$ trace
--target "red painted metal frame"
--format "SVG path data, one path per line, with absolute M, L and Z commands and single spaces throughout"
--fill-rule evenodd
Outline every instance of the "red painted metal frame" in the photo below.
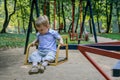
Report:
M 117 42 L 107 42 L 97 43 L 95 44 L 99 44 L 110 45 L 120 45 L 120 41 L 115 41 Z
M 120 59 L 120 53 L 119 52 L 115 52 L 102 49 L 96 48 L 91 47 L 83 45 L 78 45 L 78 49 L 90 62 L 102 75 L 106 80 L 111 80 L 111 79 L 101 68 L 88 54 L 85 52 L 90 52 L 91 53 L 100 55 L 112 58 L 119 59 Z M 98 44 L 102 44 L 105 45 L 103 44 L 107 45 L 105 44 L 110 45 L 112 44 L 116 45 L 120 45 L 120 42 L 108 42 L 106 43 L 96 43 Z

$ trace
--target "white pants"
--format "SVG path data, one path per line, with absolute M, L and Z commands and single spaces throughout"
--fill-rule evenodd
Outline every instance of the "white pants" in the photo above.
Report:
M 50 62 L 55 60 L 56 51 L 55 53 L 55 51 L 47 50 L 39 50 L 35 51 L 29 56 L 28 61 L 31 62 L 44 62 L 45 60 L 50 61 Z

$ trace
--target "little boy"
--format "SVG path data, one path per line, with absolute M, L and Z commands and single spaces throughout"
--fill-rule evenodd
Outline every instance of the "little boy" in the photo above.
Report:
M 63 41 L 62 38 L 58 32 L 51 29 L 50 28 L 49 20 L 48 20 L 47 16 L 43 15 L 45 16 L 41 16 L 37 19 L 35 25 L 36 23 L 36 29 L 38 30 L 37 37 L 32 43 L 32 45 L 33 45 L 38 42 L 38 50 L 34 52 L 30 55 L 28 60 L 30 61 L 28 62 L 32 62 L 32 67 L 30 71 L 29 70 L 29 74 L 35 74 L 40 72 L 43 73 L 45 69 L 49 62 L 51 62 L 55 60 L 56 50 L 56 39 L 58 40 L 61 45 L 63 45 Z M 41 63 L 41 66 L 39 67 L 38 68 L 38 63 Z

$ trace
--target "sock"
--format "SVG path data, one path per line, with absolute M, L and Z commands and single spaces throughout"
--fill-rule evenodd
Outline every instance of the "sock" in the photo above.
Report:
M 42 66 L 46 67 L 48 65 L 48 61 L 46 61 L 42 63 Z
M 33 65 L 34 66 L 38 66 L 38 63 L 37 62 L 33 62 L 32 66 Z

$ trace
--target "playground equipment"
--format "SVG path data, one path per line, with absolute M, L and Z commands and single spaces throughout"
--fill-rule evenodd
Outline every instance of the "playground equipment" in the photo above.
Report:
M 101 68 L 95 61 L 96 60 L 94 60 L 86 53 L 89 52 L 95 54 L 96 54 L 108 57 L 118 59 L 119 61 L 120 57 L 120 53 L 119 52 L 115 52 L 116 51 L 120 51 L 120 42 L 109 42 L 105 43 L 100 43 L 85 45 L 78 45 L 78 50 L 83 54 L 85 58 L 87 58 L 92 65 L 99 71 L 106 80 L 112 80 Z M 120 62 L 119 64 L 118 62 L 117 64 L 113 69 L 113 76 L 120 76 L 120 66 L 118 68 L 118 65 L 120 65 Z M 110 50 L 114 50 L 114 53 L 113 51 Z
M 83 15 L 83 19 L 81 27 L 80 31 L 81 29 L 79 38 L 81 38 L 84 30 L 85 30 L 84 27 L 85 20 L 87 11 L 88 11 L 88 7 L 89 7 L 90 13 L 90 17 L 92 21 L 93 29 L 94 38 L 96 43 L 99 41 L 97 41 L 96 30 L 93 17 L 92 10 L 91 1 L 89 0 L 87 0 L 87 3 L 85 9 L 85 14 Z M 80 43 L 80 40 L 77 42 Z M 85 32 L 85 34 L 86 34 L 86 33 Z
M 95 26 L 93 18 L 92 10 L 91 5 L 91 1 L 89 0 L 87 0 L 87 3 L 85 9 L 85 14 L 83 16 L 83 21 L 82 18 L 82 3 L 81 5 L 82 1 L 82 0 L 79 1 L 79 8 L 81 8 L 77 11 L 81 13 L 80 14 L 78 17 L 80 17 L 80 24 L 81 22 L 80 28 L 80 32 L 78 35 L 77 30 L 78 27 L 76 26 L 75 32 L 74 29 L 74 21 L 75 7 L 75 0 L 72 0 L 72 27 L 70 32 L 69 33 L 71 42 L 72 41 L 77 40 L 79 45 L 80 43 L 80 41 L 83 40 L 87 41 L 88 39 L 88 33 L 85 29 L 84 24 L 86 16 L 87 10 L 88 12 L 88 8 L 89 6 L 90 13 L 90 17 L 92 21 L 93 29 L 92 27 L 93 31 L 94 37 L 96 43 L 97 43 L 97 39 Z
M 114 66 L 112 70 L 113 70 L 113 76 L 116 77 L 120 77 L 120 59 Z
M 90 52 L 96 54 L 109 57 L 117 59 L 120 59 L 120 54 L 117 52 L 112 52 L 108 50 L 120 50 L 120 42 L 113 42 L 109 43 L 100 43 L 96 44 L 84 45 L 67 45 L 66 43 L 66 48 L 65 47 L 61 47 L 62 49 L 66 49 L 66 57 L 65 56 L 64 60 L 60 60 L 60 62 L 58 59 L 60 47 L 60 45 L 58 46 L 56 56 L 55 62 L 52 64 L 49 65 L 56 65 L 64 62 L 68 60 L 68 49 L 73 49 L 78 50 L 76 49 L 80 50 L 80 51 L 93 65 L 104 77 L 107 80 L 111 80 L 111 78 L 96 64 L 98 63 L 94 63 L 96 62 L 88 55 L 87 54 L 86 52 Z M 78 38 L 78 34 L 74 33 L 74 30 L 72 29 L 73 30 L 71 34 L 69 35 L 71 35 L 71 39 L 74 39 L 75 36 L 75 39 L 78 39 L 78 43 L 80 43 L 81 37 L 84 30 L 84 25 L 86 14 L 89 6 L 90 12 L 90 17 L 92 21 L 93 29 L 94 38 L 96 43 L 97 43 L 97 40 L 96 31 L 93 18 L 91 4 L 90 2 L 92 1 L 88 0 L 87 0 L 87 4 L 85 8 L 85 13 L 83 17 L 82 26 L 81 24 L 81 29 L 79 37 Z M 28 62 L 29 50 L 31 46 L 30 44 L 28 47 L 27 47 L 29 39 L 30 32 L 31 28 L 31 24 L 33 12 L 34 5 L 35 5 L 37 13 L 37 18 L 39 15 L 39 11 L 37 3 L 37 0 L 32 0 L 31 11 L 30 17 L 27 34 L 25 48 L 24 54 L 26 54 L 26 56 L 24 64 L 29 64 Z M 116 68 L 118 67 L 118 65 L 114 65 L 116 66 L 113 69 L 113 76 L 115 75 L 120 76 L 120 68 Z M 55 19 L 55 14 L 57 13 L 54 13 L 54 21 Z M 54 5 L 56 6 L 56 4 L 54 1 Z M 54 29 L 55 27 L 55 21 L 54 23 Z M 56 11 L 55 8 L 54 11 Z M 102 49 L 97 49 L 100 48 Z M 73 20 L 72 22 L 74 22 Z M 73 26 L 73 23 L 72 24 Z M 105 49 L 107 50 L 104 50 Z
M 65 57 L 59 57 L 59 54 L 61 53 L 59 53 L 61 45 L 59 44 L 57 48 L 56 54 L 56 58 L 54 62 L 48 64 L 54 66 L 55 66 L 62 63 L 66 62 L 68 59 L 68 46 L 67 42 L 68 44 L 67 40 L 68 40 L 67 36 L 63 36 L 63 39 L 67 41 L 66 42 L 64 45 L 65 51 L 66 49 Z M 27 48 L 27 51 L 26 52 L 24 64 L 26 65 L 30 64 L 28 61 L 29 53 L 30 47 L 33 47 L 32 44 L 29 44 Z M 33 46 L 37 46 L 39 44 L 37 43 Z

